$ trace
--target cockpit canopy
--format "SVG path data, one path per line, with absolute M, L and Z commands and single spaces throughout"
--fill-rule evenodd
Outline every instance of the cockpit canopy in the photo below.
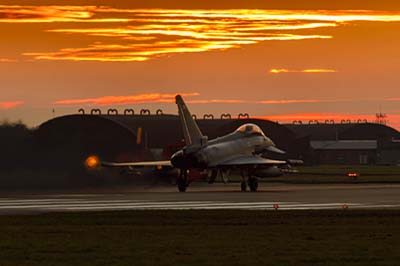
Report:
M 247 134 L 252 134 L 265 136 L 262 130 L 258 126 L 254 124 L 249 123 L 241 126 L 235 131 L 240 132 Z

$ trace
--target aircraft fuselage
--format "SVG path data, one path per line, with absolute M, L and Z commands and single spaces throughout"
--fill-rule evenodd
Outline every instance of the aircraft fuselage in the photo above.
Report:
M 248 134 L 243 132 L 233 132 L 233 133 L 210 141 L 204 145 L 189 149 L 183 149 L 175 153 L 171 158 L 171 162 L 174 167 L 182 169 L 191 169 L 195 168 L 200 169 L 205 169 L 214 168 L 222 162 L 232 159 L 241 155 L 246 156 L 262 153 L 267 147 L 274 146 L 274 143 L 266 136 L 260 133 L 252 132 Z

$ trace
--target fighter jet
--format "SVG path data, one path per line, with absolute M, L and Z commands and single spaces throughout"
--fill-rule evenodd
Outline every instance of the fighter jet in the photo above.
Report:
M 226 177 L 231 170 L 238 170 L 241 174 L 242 179 L 241 184 L 241 191 L 245 191 L 249 188 L 251 192 L 256 192 L 258 188 L 258 178 L 268 177 L 281 174 L 281 168 L 288 166 L 290 164 L 288 161 L 268 159 L 261 156 L 268 151 L 276 153 L 284 154 L 285 152 L 277 148 L 273 141 L 265 135 L 261 129 L 255 124 L 244 124 L 230 134 L 211 140 L 207 137 L 203 135 L 181 96 L 177 94 L 176 99 L 177 104 L 185 142 L 185 146 L 180 150 L 173 154 L 169 161 L 138 162 L 128 162 L 124 163 L 110 162 L 100 162 L 103 167 L 127 167 L 131 168 L 140 167 L 169 167 L 179 169 L 179 176 L 177 180 L 177 187 L 180 192 L 185 192 L 189 185 L 190 181 L 188 177 L 188 172 L 192 170 L 205 170 L 211 173 L 209 183 L 213 183 L 217 176 L 221 176 L 224 181 Z

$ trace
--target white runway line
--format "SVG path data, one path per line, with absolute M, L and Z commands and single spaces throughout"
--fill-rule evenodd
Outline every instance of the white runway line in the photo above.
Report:
M 154 205 L 154 202 L 144 202 L 142 201 L 138 202 L 125 200 L 119 201 L 118 200 L 112 201 L 87 201 L 82 200 L 78 201 L 60 201 L 36 203 L 34 204 L 28 202 L 24 203 L 20 203 L 16 204 L 12 202 L 9 204 L 0 204 L 0 209 L 4 209 L 17 208 L 21 209 L 26 208 L 45 208 L 49 207 L 54 208 L 62 208 L 72 206 L 70 207 L 77 206 L 94 206 L 92 207 L 101 206 L 110 206 L 114 207 L 123 206 L 132 206 L 130 207 L 141 206 Z M 189 205 L 194 203 L 199 204 L 197 203 L 204 204 L 210 204 L 213 202 L 202 201 L 198 201 L 194 202 L 190 201 L 191 202 L 157 202 L 158 205 L 168 206 L 171 205 L 175 205 L 178 203 L 185 205 Z
M 272 204 L 266 205 L 267 204 L 262 204 L 228 203 L 218 203 L 196 202 L 191 203 L 187 202 L 156 202 L 138 203 L 132 202 L 110 203 L 105 203 L 79 202 L 80 203 L 43 204 L 39 204 L 31 205 L 33 204 L 19 205 L 9 205 L 1 206 L 0 204 L 0 209 L 44 209 L 70 209 L 74 208 L 77 209 L 81 208 L 90 209 L 113 209 L 128 208 L 132 209 L 155 208 L 165 209 L 188 208 L 221 208 L 225 207 L 234 208 L 252 208 L 269 206 L 273 206 Z
M 0 210 L 27 210 L 32 211 L 36 210 L 41 211 L 45 210 L 50 211 L 71 211 L 127 210 L 143 210 L 147 209 L 156 210 L 186 210 L 190 209 L 195 210 L 221 210 L 225 209 L 252 210 L 271 210 L 275 209 L 274 205 L 278 205 L 278 210 L 307 210 L 330 209 L 342 209 L 344 204 L 348 209 L 377 208 L 400 208 L 400 204 L 393 204 L 383 203 L 379 204 L 343 203 L 336 202 L 332 203 L 287 202 L 262 201 L 260 202 L 240 202 L 218 201 L 156 201 L 119 199 L 107 200 L 101 199 L 97 200 L 95 199 L 73 198 L 67 199 L 63 198 L 31 199 L 12 199 L 0 198 Z
M 40 209 L 63 210 L 90 210 L 123 209 L 273 209 L 275 204 L 279 204 L 279 208 L 282 209 L 332 208 L 336 208 L 341 205 L 336 203 L 320 204 L 305 204 L 289 202 L 288 203 L 280 202 L 227 202 L 209 202 L 205 201 L 187 202 L 138 202 L 116 201 L 112 202 L 106 201 L 72 201 L 68 202 L 62 201 L 64 202 L 55 202 L 53 203 L 43 202 L 39 204 L 28 204 L 30 203 L 16 205 L 10 202 L 11 204 L 0 205 L 0 209 Z
M 168 204 L 170 205 L 158 204 L 138 205 L 134 207 L 129 205 L 125 206 L 77 206 L 65 208 L 65 210 L 96 210 L 119 209 L 134 209 L 138 210 L 149 209 L 158 209 L 185 210 L 189 209 L 196 210 L 214 210 L 227 209 L 250 210 L 258 209 L 262 210 L 275 209 L 273 204 L 263 204 L 259 205 L 250 203 L 237 205 L 236 203 L 227 203 L 221 204 L 217 203 L 211 204 L 200 204 Z M 279 209 L 286 210 L 295 210 L 318 209 L 340 209 L 342 205 L 334 204 L 319 204 L 315 205 L 311 204 L 298 204 L 294 205 L 292 204 L 285 205 L 285 203 L 279 203 L 280 206 Z M 360 206 L 358 205 L 349 205 L 352 206 Z
M 139 202 L 123 200 L 125 201 L 88 201 L 80 200 L 82 201 L 57 202 L 59 201 L 51 202 L 45 202 L 33 204 L 29 203 L 23 203 L 16 204 L 10 201 L 10 204 L 0 204 L 0 209 L 56 209 L 75 208 L 79 207 L 86 208 L 94 208 L 92 209 L 101 208 L 125 208 L 127 207 L 133 209 L 137 208 L 154 207 L 154 205 L 167 209 L 170 207 L 172 208 L 178 206 L 192 206 L 197 207 L 211 205 L 213 204 L 218 205 L 222 203 L 215 203 L 207 201 L 193 201 L 171 202 L 145 202 L 141 201 Z
M 0 204 L 17 203 L 31 203 L 35 202 L 42 203 L 60 201 L 67 201 L 65 202 L 71 201 L 68 199 L 0 199 Z

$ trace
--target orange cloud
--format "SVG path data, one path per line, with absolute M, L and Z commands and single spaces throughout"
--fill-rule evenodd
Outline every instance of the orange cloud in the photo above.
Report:
M 232 104 L 247 103 L 248 101 L 241 100 L 229 99 L 211 99 L 209 100 L 191 100 L 187 101 L 188 103 L 193 104 L 206 104 L 217 103 L 228 104 Z
M 0 58 L 0 63 L 13 63 L 18 61 L 16 59 L 4 58 Z
M 130 20 L 126 18 L 97 18 L 95 15 L 99 7 L 93 6 L 46 6 L 12 5 L 0 5 L 0 23 L 43 23 L 66 22 L 127 22 Z
M 281 69 L 272 69 L 268 72 L 272 74 L 290 73 L 335 73 L 338 71 L 331 69 L 305 69 L 301 70 Z
M 260 104 L 294 104 L 313 103 L 335 103 L 350 102 L 355 100 L 347 99 L 333 99 L 329 100 L 313 99 L 285 99 L 283 100 L 264 100 L 255 102 L 255 103 Z
M 389 101 L 394 102 L 400 101 L 400 98 L 388 98 L 386 99 L 385 100 L 385 101 Z
M 145 61 L 152 57 L 155 57 L 172 53 L 179 53 L 200 52 L 212 50 L 221 50 L 236 47 L 242 43 L 241 41 L 221 42 L 198 41 L 189 39 L 185 39 L 177 41 L 169 41 L 146 44 L 113 45 L 96 44 L 92 45 L 87 48 L 69 48 L 63 49 L 58 52 L 50 53 L 27 53 L 23 54 L 33 56 L 37 59 L 56 60 L 89 61 Z
M 305 103 L 317 103 L 324 102 L 320 100 L 306 99 L 304 100 L 268 100 L 260 101 L 257 103 L 264 104 L 288 104 Z
M 85 47 L 63 48 L 57 51 L 31 52 L 25 54 L 39 60 L 103 61 L 144 61 L 161 56 L 170 54 L 194 52 L 201 52 L 230 49 L 266 41 L 288 41 L 310 39 L 329 39 L 334 36 L 323 34 L 319 34 L 314 31 L 321 28 L 331 28 L 357 21 L 372 21 L 385 22 L 400 21 L 400 12 L 357 10 L 272 10 L 252 9 L 190 10 L 168 9 L 123 9 L 101 6 L 10 6 L 0 5 L 0 23 L 29 23 L 102 22 L 100 27 L 94 23 L 92 27 L 60 28 L 60 23 L 47 32 L 63 34 L 81 34 L 100 38 L 109 37 L 108 41 L 101 45 L 97 43 Z M 298 72 L 305 73 L 330 73 L 336 71 L 327 69 L 306 69 Z M 289 73 L 297 71 L 276 69 L 270 73 Z M 308 29 L 315 30 L 307 33 Z M 296 33 L 301 29 L 301 34 Z M 108 23 L 109 27 L 103 27 Z
M 68 104 L 95 104 L 99 105 L 128 104 L 142 103 L 155 102 L 160 102 L 173 103 L 176 94 L 163 94 L 155 93 L 153 94 L 143 94 L 124 96 L 107 96 L 96 98 L 74 99 L 56 101 L 52 104 L 70 105 Z M 192 104 L 288 104 L 311 103 L 327 103 L 344 102 L 353 101 L 348 99 L 328 100 L 307 99 L 299 100 L 294 99 L 280 100 L 270 100 L 256 101 L 236 99 L 201 99 L 197 100 L 187 100 L 187 103 Z M 190 97 L 201 95 L 198 93 L 188 93 L 180 95 Z
M 227 25 L 239 21 L 257 21 L 263 23 L 273 21 L 284 21 L 288 22 L 297 21 L 314 21 L 314 23 L 337 23 L 357 21 L 400 21 L 400 15 L 398 11 L 353 10 L 278 10 L 256 9 L 209 9 L 205 10 L 197 9 L 122 9 L 104 6 L 89 6 L 53 5 L 49 6 L 31 5 L 0 5 L 0 23 L 38 23 L 61 22 L 118 22 L 141 21 L 186 22 L 207 23 L 211 20 L 220 20 Z
M 173 94 L 150 93 L 152 94 L 140 94 L 124 96 L 107 96 L 95 98 L 75 99 L 60 100 L 52 103 L 58 105 L 76 105 L 80 104 L 97 105 L 107 106 L 108 105 L 120 105 L 129 104 L 152 103 L 171 103 L 175 102 L 175 96 L 179 93 Z M 184 97 L 189 97 L 198 96 L 198 93 L 180 93 Z
M 339 22 L 362 21 L 400 21 L 400 12 L 394 11 L 383 11 L 361 10 L 274 10 L 252 9 L 238 9 L 216 10 L 186 10 L 172 9 L 168 10 L 164 9 L 140 9 L 133 11 L 140 13 L 141 16 L 155 16 L 172 18 L 181 17 L 204 18 L 208 18 L 241 19 L 245 20 L 249 19 L 261 21 L 268 20 L 278 20 L 289 21 L 302 20 Z
M 20 105 L 22 105 L 25 103 L 22 101 L 12 101 L 10 102 L 0 102 L 0 109 L 10 109 L 16 107 Z
M 41 60 L 60 60 L 83 61 L 109 61 L 113 62 L 117 61 L 121 62 L 126 61 L 144 61 L 169 54 L 184 53 L 203 52 L 217 50 L 224 50 L 232 48 L 237 48 L 242 45 L 255 43 L 258 41 L 242 39 L 222 40 L 217 40 L 218 38 L 211 40 L 194 39 L 190 38 L 186 38 L 173 41 L 164 41 L 148 43 L 116 45 L 117 44 L 95 44 L 85 48 L 64 48 L 57 52 L 25 53 L 22 55 L 32 56 L 36 59 Z M 263 40 L 298 40 L 305 39 L 326 38 L 322 36 L 314 36 L 286 34 L 277 34 L 263 37 Z
M 301 35 L 282 33 L 267 33 L 257 32 L 255 31 L 272 30 L 276 30 L 297 29 L 307 27 L 307 28 L 318 27 L 314 24 L 294 25 L 293 26 L 285 24 L 283 25 L 250 25 L 246 28 L 238 25 L 234 27 L 230 26 L 211 25 L 207 24 L 203 25 L 170 24 L 162 24 L 157 24 L 130 26 L 115 28 L 97 28 L 75 29 L 61 29 L 47 30 L 50 32 L 82 34 L 92 36 L 115 37 L 130 39 L 131 37 L 150 36 L 162 35 L 167 36 L 176 36 L 184 38 L 188 38 L 209 40 L 213 39 L 218 40 L 242 40 L 253 41 L 278 40 L 317 38 L 331 38 L 331 36 L 315 35 Z M 323 25 L 319 23 L 318 25 Z

